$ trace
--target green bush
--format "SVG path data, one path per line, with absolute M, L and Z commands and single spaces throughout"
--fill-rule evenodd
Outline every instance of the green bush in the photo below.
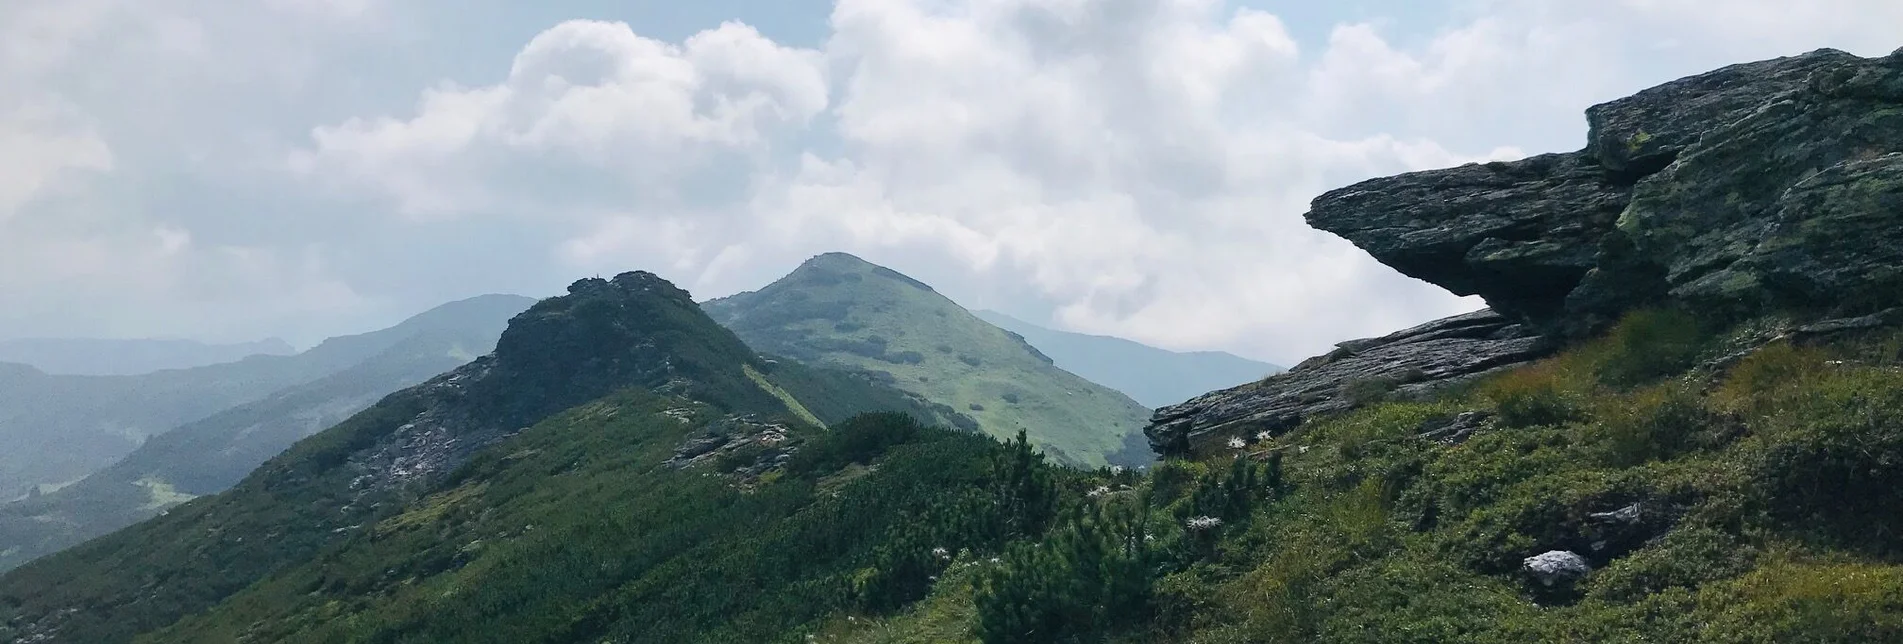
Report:
M 1697 447 L 1713 445 L 1717 420 L 1706 409 L 1696 391 L 1680 383 L 1663 383 L 1630 394 L 1609 396 L 1595 415 L 1595 424 L 1588 429 L 1588 435 L 1604 449 L 1605 461 L 1610 465 L 1624 467 L 1638 465 L 1649 461 L 1673 458 Z
M 1819 376 L 1798 391 L 1785 395 L 1785 406 L 1754 424 L 1753 464 L 1759 484 L 1772 513 L 1809 532 L 1844 544 L 1886 552 L 1903 552 L 1903 515 L 1895 510 L 1903 505 L 1903 373 L 1882 367 L 1847 367 Z
M 1583 417 L 1581 394 L 1573 389 L 1574 383 L 1568 381 L 1568 365 L 1559 361 L 1548 361 L 1505 374 L 1492 380 L 1482 387 L 1481 395 L 1494 403 L 1498 412 L 1499 422 L 1506 427 L 1515 428 L 1563 424 Z
M 1156 555 L 1146 536 L 1150 534 L 1146 508 L 1127 502 L 1078 505 L 1051 537 L 1037 543 L 1023 542 L 1010 549 L 1003 564 L 980 579 L 974 601 L 978 610 L 977 633 L 986 644 L 1034 642 L 1099 642 L 1105 635 L 1149 622 Z
M 1634 386 L 1679 373 L 1691 367 L 1710 342 L 1710 336 L 1696 317 L 1683 310 L 1638 310 L 1629 314 L 1598 342 L 1599 353 L 1595 374 L 1601 382 L 1618 387 Z

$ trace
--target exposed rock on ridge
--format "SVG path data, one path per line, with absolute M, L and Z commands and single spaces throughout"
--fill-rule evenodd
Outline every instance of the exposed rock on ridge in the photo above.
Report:
M 1895 292 L 1895 280 L 1853 277 L 1895 258 L 1880 251 L 1903 239 L 1894 222 L 1903 176 L 1891 154 L 1903 150 L 1903 52 L 1871 60 L 1828 48 L 1797 56 L 1737 65 L 1676 81 L 1588 109 L 1589 145 L 1579 152 L 1413 173 L 1366 181 L 1321 195 L 1306 218 L 1311 225 L 1343 236 L 1395 269 L 1463 295 L 1481 295 L 1494 309 L 1545 331 L 1574 336 L 1598 329 L 1635 305 L 1671 300 L 1743 314 L 1770 309 L 1819 309 L 1862 305 Z
M 741 364 L 758 360 L 737 337 L 706 319 L 687 292 L 648 272 L 625 272 L 612 280 L 586 279 L 571 284 L 567 295 L 543 300 L 512 320 L 492 354 L 392 397 L 412 399 L 416 413 L 390 433 L 349 457 L 349 465 L 359 472 L 351 485 L 361 495 L 446 473 L 481 450 L 550 415 L 626 387 L 682 390 L 737 377 Z
M 1356 382 L 1402 382 L 1402 394 L 1541 357 L 1563 342 L 1600 330 L 1634 307 L 1675 303 L 1725 318 L 1779 311 L 1810 319 L 1866 313 L 1903 304 L 1903 50 L 1874 59 L 1826 49 L 1795 56 L 1736 65 L 1678 80 L 1587 109 L 1589 144 L 1581 151 L 1378 178 L 1328 192 L 1315 200 L 1306 218 L 1313 227 L 1339 234 L 1392 268 L 1464 295 L 1480 295 L 1499 316 L 1484 312 L 1451 318 L 1380 339 L 1354 341 L 1263 382 L 1209 394 L 1157 412 L 1146 434 L 1159 453 L 1182 454 L 1207 440 L 1285 431 L 1309 416 L 1352 408 L 1358 401 L 1343 392 Z M 1462 333 L 1457 349 L 1421 338 L 1438 331 Z M 1497 327 L 1484 336 L 1471 334 L 1477 319 Z
M 1197 447 L 1239 438 L 1246 441 L 1262 433 L 1277 434 L 1296 426 L 1309 416 L 1346 410 L 1372 396 L 1420 397 L 1442 386 L 1465 381 L 1545 355 L 1546 342 L 1496 312 L 1484 310 L 1436 321 L 1380 338 L 1341 342 L 1333 352 L 1313 358 L 1261 382 L 1212 393 L 1158 411 L 1145 433 L 1158 453 L 1183 454 Z

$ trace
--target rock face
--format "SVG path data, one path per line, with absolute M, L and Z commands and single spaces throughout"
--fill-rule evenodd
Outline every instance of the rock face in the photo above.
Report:
M 1168 454 L 1182 454 L 1237 439 L 1247 441 L 1285 432 L 1312 415 L 1346 410 L 1379 396 L 1421 396 L 1439 387 L 1468 380 L 1540 357 L 1549 352 L 1548 344 L 1525 327 L 1489 309 L 1441 320 L 1382 337 L 1340 343 L 1334 351 L 1308 360 L 1283 373 L 1252 384 L 1208 394 L 1158 411 L 1145 432 L 1155 450 Z
M 1587 109 L 1589 144 L 1579 151 L 1366 180 L 1319 196 L 1306 217 L 1311 226 L 1340 235 L 1405 274 L 1487 301 L 1492 311 L 1451 318 L 1380 339 L 1356 341 L 1266 381 L 1213 393 L 1157 411 L 1146 434 L 1160 454 L 1181 454 L 1197 448 L 1205 437 L 1285 432 L 1310 415 L 1352 408 L 1359 398 L 1343 392 L 1371 381 L 1399 382 L 1403 394 L 1541 357 L 1553 347 L 1603 329 L 1635 306 L 1682 305 L 1724 319 L 1776 311 L 1810 319 L 1862 315 L 1903 305 L 1903 50 L 1878 59 L 1825 49 L 1802 55 L 1735 65 L 1669 83 Z
M 1890 155 L 1903 150 L 1903 52 L 1871 60 L 1833 49 L 1739 65 L 1664 84 L 1587 110 L 1590 144 L 1582 151 L 1375 179 L 1327 193 L 1314 201 L 1309 224 L 1343 236 L 1399 271 L 1460 293 L 1481 295 L 1495 310 L 1545 331 L 1576 335 L 1595 330 L 1633 306 L 1666 299 L 1743 314 L 1771 308 L 1827 308 L 1896 298 L 1896 251 L 1903 238 L 1896 207 L 1903 194 L 1903 161 Z

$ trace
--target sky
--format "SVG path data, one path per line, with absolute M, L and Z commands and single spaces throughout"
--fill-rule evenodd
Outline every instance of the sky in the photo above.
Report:
M 705 299 L 760 287 L 818 252 L 847 251 L 926 281 L 967 307 L 994 309 L 1055 328 L 1125 337 L 1171 349 L 1219 349 L 1288 365 L 1348 338 L 1371 336 L 1484 305 L 1390 271 L 1343 240 L 1304 226 L 1306 203 L 1321 192 L 1375 176 L 1583 147 L 1585 107 L 1718 66 L 1832 47 L 1871 57 L 1902 47 L 1903 4 L 1890 0 L 1451 0 L 1276 1 L 1164 0 L 547 0 L 8 0 L 0 5 L 0 337 L 170 337 L 234 342 L 277 335 L 304 347 L 328 336 L 374 330 L 442 302 L 488 293 L 555 295 L 576 278 L 650 269 Z

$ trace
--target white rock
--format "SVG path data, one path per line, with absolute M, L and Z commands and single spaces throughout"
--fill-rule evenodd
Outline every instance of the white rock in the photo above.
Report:
M 1549 587 L 1560 582 L 1570 582 L 1590 572 L 1590 566 L 1581 556 L 1572 552 L 1555 550 L 1527 558 L 1523 562 L 1524 568 L 1535 576 L 1544 585 Z

